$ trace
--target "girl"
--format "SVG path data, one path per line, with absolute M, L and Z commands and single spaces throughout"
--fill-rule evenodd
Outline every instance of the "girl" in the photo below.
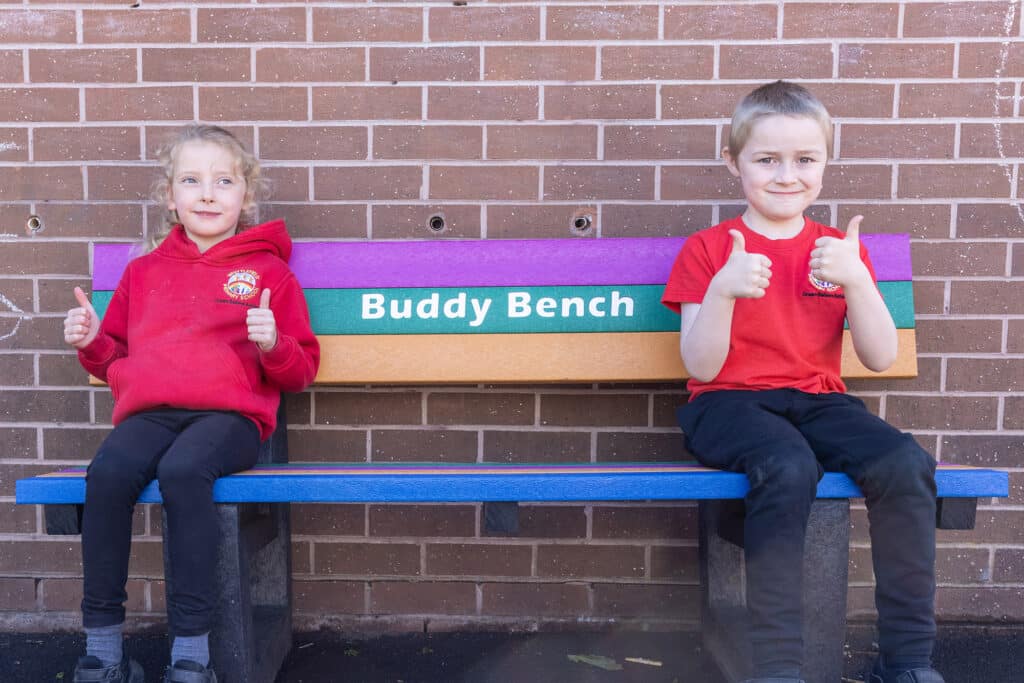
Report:
M 249 227 L 247 223 L 260 180 L 258 162 L 231 133 L 217 126 L 189 126 L 159 155 L 165 172 L 157 187 L 157 198 L 168 207 L 167 226 L 147 245 L 151 251 L 129 263 L 101 322 L 81 288 L 73 290 L 80 307 L 69 310 L 64 322 L 65 341 L 77 349 L 82 367 L 109 384 L 114 398 L 113 428 L 88 468 L 82 538 L 84 576 L 83 623 L 86 633 L 86 654 L 75 667 L 74 682 L 143 682 L 141 666 L 121 652 L 133 508 L 140 491 L 154 478 L 158 479 L 167 520 L 166 539 L 174 582 L 167 595 L 169 629 L 173 642 L 166 683 L 216 683 L 209 661 L 208 635 L 216 602 L 214 575 L 218 529 L 211 488 L 218 477 L 253 466 L 261 444 L 273 431 L 281 391 L 300 392 L 314 379 L 319 363 L 319 346 L 312 332 L 302 290 L 287 265 L 292 245 L 282 220 Z

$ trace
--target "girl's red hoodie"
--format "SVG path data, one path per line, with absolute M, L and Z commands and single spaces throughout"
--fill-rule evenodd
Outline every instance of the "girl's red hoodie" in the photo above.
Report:
M 104 316 L 98 337 L 78 353 L 83 368 L 110 385 L 114 398 L 113 424 L 143 410 L 168 407 L 201 410 L 235 411 L 255 421 L 264 440 L 274 431 L 280 391 L 299 392 L 312 382 L 319 366 L 319 344 L 310 327 L 308 311 L 301 287 L 287 265 L 292 246 L 283 221 L 275 220 L 246 230 L 201 253 L 180 225 L 152 252 L 129 262 Z M 278 328 L 278 343 L 266 354 L 247 338 L 246 311 L 259 305 L 262 289 L 271 289 L 270 305 Z

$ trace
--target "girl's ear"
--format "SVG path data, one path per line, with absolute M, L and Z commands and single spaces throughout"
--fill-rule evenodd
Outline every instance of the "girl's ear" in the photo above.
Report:
M 740 175 L 739 169 L 736 164 L 736 160 L 731 153 L 729 147 L 727 146 L 722 148 L 721 154 L 731 174 L 737 177 Z

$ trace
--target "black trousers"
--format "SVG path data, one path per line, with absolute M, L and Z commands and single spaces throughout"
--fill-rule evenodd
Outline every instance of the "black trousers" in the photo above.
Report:
M 83 623 L 86 628 L 114 625 L 124 621 L 133 510 L 140 492 L 154 478 L 158 480 L 167 518 L 165 533 L 174 580 L 173 592 L 167 595 L 169 629 L 172 635 L 193 636 L 209 631 L 216 602 L 215 570 L 218 544 L 220 539 L 216 509 L 212 499 L 213 484 L 217 477 L 251 467 L 259 456 L 259 431 L 254 422 L 236 413 L 169 409 L 150 411 L 133 415 L 114 428 L 100 447 L 87 472 L 82 538 L 84 580 Z
M 745 473 L 749 481 L 744 532 L 748 611 L 755 674 L 799 677 L 802 655 L 802 563 L 807 522 L 818 482 L 824 471 L 844 472 L 856 482 L 865 495 L 871 539 L 880 650 L 887 662 L 916 666 L 929 664 L 935 636 L 934 602 L 935 524 L 936 496 L 934 459 L 910 437 L 869 412 L 860 400 L 844 394 L 810 394 L 790 389 L 763 391 L 719 391 L 704 393 L 678 411 L 689 450 L 706 466 Z

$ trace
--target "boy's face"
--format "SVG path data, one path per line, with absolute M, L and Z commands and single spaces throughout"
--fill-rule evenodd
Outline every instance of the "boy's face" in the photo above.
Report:
M 818 196 L 821 190 L 823 173 L 828 156 L 825 134 L 818 122 L 811 118 L 773 115 L 758 120 L 753 126 L 748 139 L 738 155 L 733 155 L 727 150 L 722 151 L 730 172 L 741 180 L 748 207 L 745 217 L 752 228 L 775 229 L 781 230 L 802 225 L 803 212 Z

